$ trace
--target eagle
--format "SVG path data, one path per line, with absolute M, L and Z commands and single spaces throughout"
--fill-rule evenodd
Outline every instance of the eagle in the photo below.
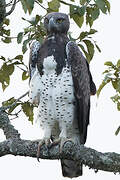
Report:
M 55 12 L 51 12 L 46 15 L 44 19 L 44 26 L 46 30 L 47 35 L 42 44 L 37 40 L 33 42 L 30 51 L 29 65 L 30 81 L 30 85 L 29 98 L 31 103 L 38 105 L 37 119 L 40 125 L 44 132 L 43 140 L 41 139 L 38 146 L 37 157 L 39 159 L 41 145 L 45 144 L 49 149 L 50 145 L 54 145 L 59 144 L 61 153 L 64 143 L 68 141 L 72 141 L 76 145 L 85 144 L 87 136 L 87 128 L 89 123 L 90 105 L 90 96 L 95 95 L 96 91 L 96 87 L 93 81 L 88 62 L 84 56 L 75 42 L 70 41 L 67 35 L 69 29 L 70 23 L 69 19 L 67 14 Z M 61 161 L 62 173 L 64 177 L 68 177 L 70 178 L 77 177 L 82 175 L 82 164 L 77 161 L 62 159 Z

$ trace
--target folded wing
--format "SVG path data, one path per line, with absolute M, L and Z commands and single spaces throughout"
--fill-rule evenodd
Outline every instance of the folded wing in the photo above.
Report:
M 89 69 L 89 65 L 76 44 L 75 43 L 70 41 L 67 45 L 66 48 L 66 50 L 68 62 L 71 67 L 72 76 L 73 80 L 75 97 L 76 97 L 77 116 L 77 121 L 80 133 L 80 136 L 81 144 L 83 144 L 86 142 L 87 134 L 87 127 L 89 123 L 90 104 L 90 95 L 93 94 L 93 96 L 96 92 L 96 88 L 94 83 L 92 79 L 92 76 Z

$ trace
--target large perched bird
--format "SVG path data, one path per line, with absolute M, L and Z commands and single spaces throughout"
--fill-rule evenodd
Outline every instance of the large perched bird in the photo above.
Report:
M 38 112 L 37 119 L 44 131 L 44 137 L 40 142 L 38 146 L 38 152 L 37 156 L 39 157 L 40 148 L 44 143 L 48 146 L 50 143 L 55 144 L 60 143 L 60 152 L 63 146 L 66 141 L 70 140 L 77 145 L 86 143 L 87 131 L 87 127 L 89 123 L 90 101 L 90 95 L 94 95 L 96 92 L 96 88 L 91 75 L 87 61 L 82 54 L 75 42 L 71 42 L 67 36 L 67 34 L 69 27 L 69 19 L 66 14 L 53 12 L 45 16 L 44 22 L 44 26 L 47 31 L 47 36 L 43 43 L 41 44 L 37 41 L 34 42 L 31 48 L 29 65 L 30 75 L 30 91 L 29 95 L 31 103 L 35 103 L 38 104 Z M 71 178 L 76 177 L 82 175 L 82 164 L 76 161 L 69 160 L 61 160 L 62 170 L 63 175 Z

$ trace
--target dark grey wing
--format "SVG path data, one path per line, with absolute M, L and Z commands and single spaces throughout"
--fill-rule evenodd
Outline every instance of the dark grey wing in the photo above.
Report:
M 94 83 L 92 79 L 92 76 L 89 69 L 89 66 L 86 60 L 82 54 L 78 47 L 75 43 L 70 41 L 66 46 L 66 50 L 68 62 L 71 67 L 72 77 L 73 79 L 74 89 L 76 100 L 77 113 L 78 127 L 79 127 L 81 143 L 83 144 L 86 142 L 87 134 L 87 127 L 89 123 L 90 102 L 90 96 L 91 94 L 95 94 L 96 90 L 95 84 Z
M 89 77 L 90 79 L 90 91 L 91 95 L 95 95 L 96 93 L 96 86 L 94 82 L 93 81 L 93 80 L 89 67 L 88 61 L 83 57 L 85 60 L 87 65 Z
M 40 50 L 41 45 L 39 41 L 35 41 L 35 43 L 34 41 L 30 49 L 29 65 L 29 70 L 30 80 L 31 78 L 32 77 L 34 73 L 36 68 L 36 64 L 38 60 L 39 48 Z

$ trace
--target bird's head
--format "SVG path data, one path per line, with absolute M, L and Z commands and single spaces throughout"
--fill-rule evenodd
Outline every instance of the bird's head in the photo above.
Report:
M 50 13 L 45 16 L 44 23 L 44 27 L 46 28 L 48 36 L 50 34 L 56 33 L 54 34 L 59 34 L 64 33 L 62 34 L 67 34 L 67 32 L 69 28 L 70 23 L 69 20 L 68 15 L 67 15 L 63 13 L 54 12 Z

